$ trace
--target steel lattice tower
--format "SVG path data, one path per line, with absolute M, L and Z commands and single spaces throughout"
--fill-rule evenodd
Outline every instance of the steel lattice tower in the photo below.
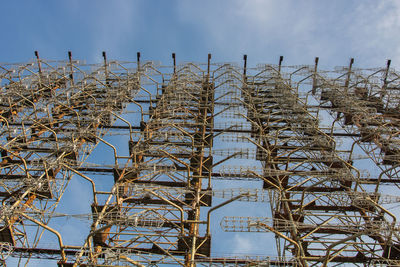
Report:
M 400 199 L 398 195 L 400 162 L 400 76 L 390 66 L 390 59 L 385 68 L 355 69 L 351 60 L 349 66 L 327 71 L 318 69 L 318 57 L 312 66 L 282 66 L 282 56 L 277 65 L 265 64 L 249 68 L 246 55 L 243 66 L 211 63 L 211 54 L 205 64 L 186 63 L 177 65 L 173 54 L 173 66 L 163 66 L 150 62 L 141 62 L 139 52 L 136 62 L 108 61 L 105 52 L 102 64 L 87 64 L 73 59 L 70 51 L 68 61 L 45 61 L 35 52 L 37 60 L 24 64 L 0 64 L 1 91 L 0 100 L 0 172 L 1 226 L 0 231 L 1 263 L 5 265 L 12 261 L 27 265 L 31 259 L 45 259 L 57 266 L 293 266 L 333 266 L 345 263 L 356 266 L 398 266 L 400 262 L 400 239 L 397 218 Z M 221 229 L 227 232 L 256 232 L 253 237 L 269 234 L 272 242 L 266 246 L 265 255 L 220 255 L 212 250 L 221 241 L 212 234 Z M 83 215 L 68 214 L 58 207 L 72 177 L 77 177 L 91 186 L 91 208 Z M 78 245 L 65 243 L 66 235 L 52 222 L 60 218 L 79 218 L 88 226 Z M 243 215 L 246 211 L 239 209 L 223 217 L 218 226 L 213 211 L 223 212 L 233 201 L 262 206 L 264 217 Z M 106 152 L 92 158 L 98 145 Z M 232 189 L 226 179 L 240 185 Z

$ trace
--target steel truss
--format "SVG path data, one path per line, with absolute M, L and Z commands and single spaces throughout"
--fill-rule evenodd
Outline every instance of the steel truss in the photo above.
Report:
M 166 67 L 150 62 L 141 62 L 139 52 L 136 62 L 108 61 L 105 52 L 103 64 L 91 65 L 72 59 L 71 52 L 67 61 L 44 61 L 36 54 L 36 61 L 25 64 L 5 64 L 0 67 L 1 87 L 0 108 L 0 196 L 1 200 L 0 259 L 5 265 L 11 258 L 56 260 L 59 266 L 173 265 L 192 266 L 250 266 L 333 266 L 338 264 L 397 266 L 400 260 L 399 228 L 397 215 L 400 156 L 399 137 L 399 75 L 390 68 L 390 62 L 382 69 L 354 69 L 352 59 L 349 66 L 331 71 L 318 71 L 318 57 L 314 66 L 282 66 L 282 57 L 277 65 L 263 65 L 248 69 L 246 56 L 243 68 L 232 64 L 212 64 L 210 54 L 207 64 L 188 63 L 177 65 Z M 268 232 L 275 236 L 275 255 L 266 252 L 264 257 L 234 255 L 226 256 L 213 253 L 212 247 L 219 244 L 212 234 L 217 224 L 212 221 L 213 212 L 235 201 L 265 203 L 265 217 L 241 215 L 239 209 L 234 216 L 226 215 L 220 223 L 222 230 L 228 232 L 255 232 L 262 235 Z M 90 183 L 93 201 L 87 215 L 64 214 L 57 208 L 73 175 Z M 75 218 L 91 223 L 80 245 L 64 244 L 63 237 L 52 223 L 56 217 Z M 98 157 L 89 158 L 97 145 L 112 151 L 100 157 L 111 159 L 111 164 L 102 164 Z M 218 182 L 225 180 L 242 181 L 244 186 L 237 188 L 222 187 Z M 125 137 L 123 147 L 110 137 L 118 134 Z M 112 184 L 105 189 L 103 184 L 106 178 Z M 57 246 L 48 245 L 49 240 L 57 240 Z

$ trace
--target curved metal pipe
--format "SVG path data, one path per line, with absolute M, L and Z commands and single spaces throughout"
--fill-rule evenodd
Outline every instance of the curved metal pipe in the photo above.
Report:
M 93 195 L 94 203 L 95 204 L 97 205 L 97 201 L 95 185 L 94 181 L 84 174 L 72 168 L 67 165 L 62 163 L 63 166 L 69 170 L 80 176 L 90 182 L 92 186 Z
M 23 213 L 20 213 L 19 215 L 35 223 L 49 231 L 53 233 L 57 236 L 61 252 L 61 257 L 63 262 L 66 262 L 67 260 L 62 239 L 62 238 L 59 232 L 50 227 Z

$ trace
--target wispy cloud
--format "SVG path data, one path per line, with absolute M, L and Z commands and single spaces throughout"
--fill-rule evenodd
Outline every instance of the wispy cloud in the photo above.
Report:
M 269 62 L 277 58 L 279 54 L 285 55 L 292 64 L 307 63 L 312 63 L 314 56 L 320 56 L 324 63 L 329 65 L 346 64 L 349 57 L 355 57 L 365 64 L 384 64 L 383 60 L 389 57 L 396 59 L 399 55 L 398 40 L 400 5 L 399 1 L 387 1 L 383 2 L 369 1 L 337 1 L 331 2 L 309 1 L 305 2 L 291 1 L 280 2 L 255 0 L 253 1 L 204 1 L 200 3 L 186 2 L 178 6 L 178 13 L 182 23 L 190 23 L 195 31 L 200 32 L 209 46 L 214 47 L 217 54 L 223 54 L 225 58 L 230 58 L 233 54 L 247 53 L 260 62 Z

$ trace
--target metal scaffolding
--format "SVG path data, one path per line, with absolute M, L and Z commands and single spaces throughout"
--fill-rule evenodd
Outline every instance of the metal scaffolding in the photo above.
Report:
M 4 266 L 9 262 L 28 264 L 38 258 L 62 266 L 285 266 L 334 266 L 346 263 L 355 266 L 398 266 L 400 262 L 399 208 L 400 158 L 400 76 L 389 66 L 373 69 L 355 69 L 353 58 L 348 66 L 328 71 L 318 70 L 318 57 L 312 66 L 282 66 L 282 56 L 277 65 L 270 64 L 249 68 L 246 55 L 243 66 L 211 63 L 211 54 L 205 64 L 186 63 L 177 65 L 173 54 L 173 66 L 164 66 L 149 62 L 141 62 L 139 52 L 136 62 L 109 61 L 104 52 L 102 64 L 88 64 L 74 59 L 69 51 L 67 61 L 45 61 L 35 52 L 36 60 L 25 64 L 0 64 L 1 93 L 0 98 L 0 198 L 2 203 L 0 213 L 0 261 Z M 212 237 L 219 232 L 254 232 L 253 240 L 267 234 L 271 239 L 263 255 L 223 254 L 212 248 L 220 246 L 221 239 Z M 74 176 L 90 185 L 90 207 L 85 214 L 69 214 L 58 205 L 68 200 L 68 190 L 75 191 L 69 183 Z M 84 236 L 73 244 L 66 243 L 67 236 L 54 221 L 58 219 L 82 220 L 87 226 Z M 245 208 L 237 208 L 233 214 L 225 213 L 226 205 L 235 206 L 238 202 L 261 211 L 266 217 L 249 214 Z M 224 215 L 218 228 L 215 213 Z

